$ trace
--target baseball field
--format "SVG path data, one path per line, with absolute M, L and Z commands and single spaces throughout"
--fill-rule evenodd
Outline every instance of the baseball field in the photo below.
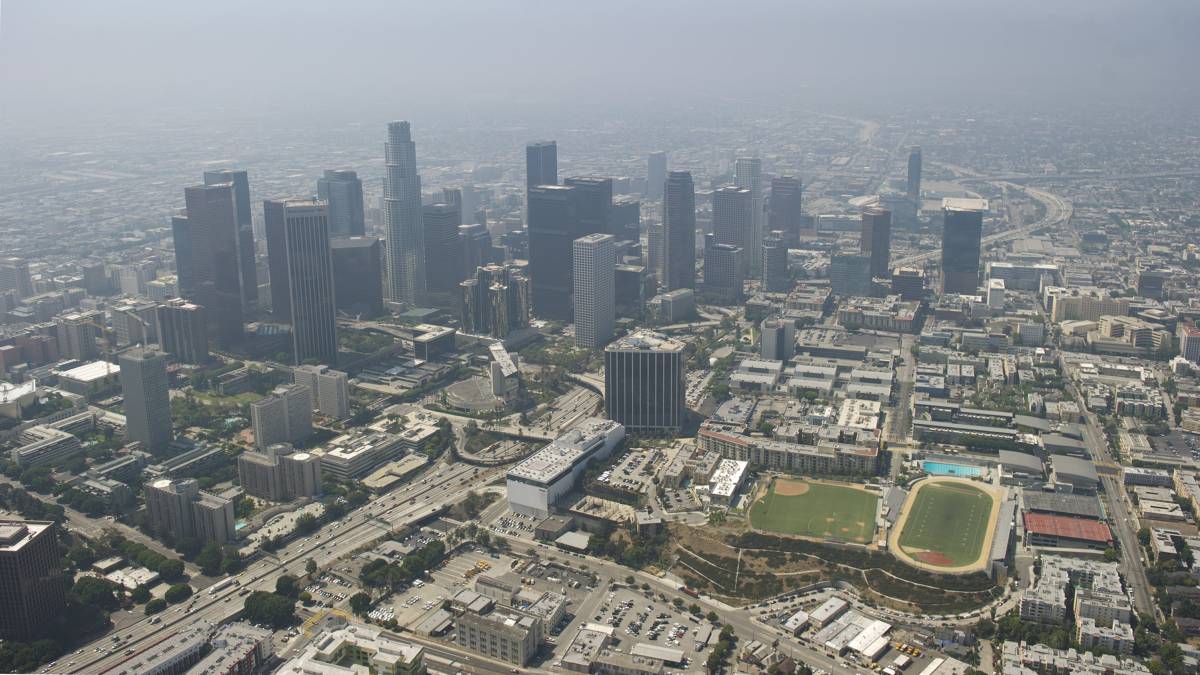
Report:
M 754 503 L 749 512 L 750 523 L 754 528 L 784 534 L 861 543 L 870 543 L 875 531 L 878 496 L 855 485 L 812 481 L 788 478 L 776 478 Z

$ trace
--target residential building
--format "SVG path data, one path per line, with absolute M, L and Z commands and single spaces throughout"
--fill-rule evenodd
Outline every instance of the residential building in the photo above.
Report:
M 240 483 L 246 494 L 273 501 L 289 501 L 301 498 L 319 496 L 322 491 L 322 477 L 320 457 L 312 453 L 296 452 L 290 444 L 280 443 L 272 445 L 261 451 L 247 451 L 238 456 L 238 471 Z
M 251 414 L 256 446 L 261 450 L 277 443 L 295 443 L 305 440 L 312 432 L 312 391 L 304 385 L 295 384 L 277 387 L 272 394 L 251 404 Z
M 293 383 L 307 387 L 311 393 L 315 408 L 321 415 L 334 419 L 345 419 L 350 413 L 348 381 L 347 374 L 321 365 L 301 365 L 293 368 Z
M 176 480 L 162 477 L 144 485 L 147 525 L 157 536 L 178 539 L 190 537 L 223 544 L 233 541 L 236 537 L 233 501 L 200 490 L 196 479 Z

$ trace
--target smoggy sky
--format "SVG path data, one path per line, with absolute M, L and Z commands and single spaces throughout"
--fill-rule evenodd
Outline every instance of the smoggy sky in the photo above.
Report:
M 0 118 L 15 126 L 42 130 L 78 119 L 137 121 L 145 116 L 358 116 L 496 110 L 566 111 L 579 106 L 635 112 L 721 101 L 738 105 L 800 104 L 828 109 L 840 106 L 958 108 L 973 106 L 1184 107 L 1199 100 L 1200 2 L 1185 0 L 755 0 L 744 1 L 626 0 L 589 1 L 451 0 L 412 2 L 397 0 L 0 0 Z

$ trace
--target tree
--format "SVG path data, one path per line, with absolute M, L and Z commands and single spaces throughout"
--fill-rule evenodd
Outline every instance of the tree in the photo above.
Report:
M 1111 548 L 1106 548 L 1103 552 L 1103 557 L 1105 561 L 1110 562 L 1116 562 L 1118 559 L 1118 555 L 1115 549 Z
M 168 603 L 175 604 L 182 602 L 192 596 L 193 590 L 187 583 L 179 583 L 171 586 L 165 593 L 164 598 Z
M 306 560 L 305 567 L 306 574 L 310 575 L 314 574 L 317 570 L 317 565 L 314 559 L 310 558 Z
M 359 592 L 350 597 L 349 604 L 353 612 L 358 615 L 364 615 L 368 610 L 371 603 L 370 596 L 363 592 Z
M 294 601 L 276 593 L 270 593 L 262 591 L 256 591 L 247 596 L 244 605 L 245 618 L 252 623 L 261 623 L 277 628 L 288 627 L 294 620 Z
M 174 581 L 182 578 L 184 570 L 184 565 L 182 561 L 177 559 L 165 559 L 159 566 L 157 570 L 164 581 Z
M 300 602 L 306 606 L 310 605 L 312 601 L 312 595 L 308 591 L 304 591 L 299 594 L 298 598 Z
M 89 576 L 81 576 L 74 584 L 72 591 L 82 603 L 110 611 L 114 610 L 120 605 L 116 594 L 117 586 L 112 582 L 101 578 Z
M 167 601 L 161 598 L 154 598 L 147 603 L 144 611 L 147 616 L 161 612 L 167 608 Z
M 709 611 L 707 615 L 706 614 L 706 619 L 711 623 L 715 623 L 719 620 L 719 616 L 713 611 Z
M 297 520 L 295 526 L 296 531 L 302 534 L 309 534 L 316 530 L 319 524 L 316 516 L 311 513 L 303 513 Z
M 1143 546 L 1149 546 L 1151 539 L 1151 533 L 1150 529 L 1146 527 L 1142 527 L 1137 531 L 1137 536 L 1139 543 Z
M 698 615 L 702 613 L 702 609 L 697 603 L 693 603 L 688 606 L 688 612 L 694 615 Z
M 290 575 L 283 575 L 277 578 L 275 588 L 275 592 L 280 595 L 290 597 L 294 597 L 297 592 L 296 582 L 298 577 Z
M 148 602 L 151 598 L 150 592 L 145 585 L 138 585 L 131 593 L 131 598 L 134 603 L 141 604 Z
M 205 545 L 197 555 L 194 560 L 195 564 L 200 567 L 202 573 L 206 576 L 217 576 L 220 572 L 223 558 L 221 548 L 214 540 Z

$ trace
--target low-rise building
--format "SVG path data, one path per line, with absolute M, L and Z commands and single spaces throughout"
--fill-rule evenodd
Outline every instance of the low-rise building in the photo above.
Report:
M 275 673 L 279 675 L 361 675 L 365 673 L 376 673 L 389 675 L 420 675 L 426 672 L 423 646 L 394 639 L 384 635 L 380 630 L 362 624 L 350 623 L 340 628 L 322 633 L 312 640 L 301 654 L 284 663 Z

